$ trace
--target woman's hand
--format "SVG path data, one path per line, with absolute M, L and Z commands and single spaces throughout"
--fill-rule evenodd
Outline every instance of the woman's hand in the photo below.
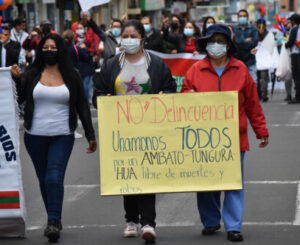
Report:
M 85 49 L 86 48 L 86 44 L 85 43 L 81 43 L 80 46 L 81 48 Z
M 196 55 L 200 53 L 198 51 L 194 51 L 193 54 L 194 55 Z
M 260 148 L 263 148 L 267 146 L 269 142 L 269 136 L 265 136 L 261 138 L 261 143 L 259 145 Z
M 82 12 L 82 19 L 88 21 L 90 21 L 91 17 L 90 19 L 89 13 L 88 15 L 85 11 L 83 14 Z
M 11 73 L 14 78 L 20 78 L 22 74 L 22 71 L 20 67 L 16 64 L 14 64 L 11 68 Z
M 97 148 L 97 144 L 96 140 L 93 140 L 89 141 L 89 148 L 87 148 L 87 153 L 91 153 L 95 152 Z
M 253 48 L 250 52 L 252 55 L 256 55 L 256 54 L 258 50 L 257 48 Z

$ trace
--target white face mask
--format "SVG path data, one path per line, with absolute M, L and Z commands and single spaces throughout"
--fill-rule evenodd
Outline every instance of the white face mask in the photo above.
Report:
M 220 58 L 227 54 L 227 45 L 225 44 L 220 44 L 216 42 L 209 42 L 206 47 L 206 49 L 209 55 L 210 56 L 214 58 Z
M 79 36 L 83 36 L 84 34 L 84 30 L 83 29 L 80 29 L 76 30 L 76 32 Z
M 140 50 L 141 44 L 141 39 L 137 38 L 122 38 L 121 41 L 121 46 L 124 47 L 125 52 L 130 54 L 134 54 L 138 52 Z

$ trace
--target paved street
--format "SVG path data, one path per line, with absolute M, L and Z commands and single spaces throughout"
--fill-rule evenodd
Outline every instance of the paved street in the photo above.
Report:
M 282 101 L 286 94 L 276 91 L 271 101 L 263 105 L 267 120 L 270 133 L 270 145 L 265 149 L 259 149 L 257 140 L 252 132 L 250 133 L 251 151 L 246 153 L 245 160 L 246 196 L 243 232 L 245 240 L 243 244 L 266 244 L 279 245 L 286 244 L 293 245 L 299 244 L 300 236 L 300 161 L 299 156 L 300 146 L 300 105 L 288 105 Z M 99 160 L 98 152 L 92 155 L 85 154 L 87 143 L 85 139 L 81 138 L 76 141 L 67 171 L 63 218 L 64 229 L 59 243 L 71 245 L 84 244 L 143 244 L 141 238 L 127 239 L 122 238 L 124 215 L 121 197 L 99 197 Z M 229 243 L 226 239 L 224 228 L 215 236 L 206 237 L 201 235 L 201 226 L 196 208 L 196 198 L 195 193 L 182 193 L 180 194 L 166 194 L 157 196 L 157 232 L 158 236 L 157 244 L 218 244 Z M 47 239 L 42 234 L 46 221 L 46 217 L 37 181 L 32 164 L 22 142 L 21 147 L 21 156 L 27 211 L 27 227 L 28 231 L 26 239 L 0 239 L 0 245 L 47 244 Z M 93 119 L 96 130 L 96 111 L 93 111 Z M 83 134 L 81 126 L 78 131 Z

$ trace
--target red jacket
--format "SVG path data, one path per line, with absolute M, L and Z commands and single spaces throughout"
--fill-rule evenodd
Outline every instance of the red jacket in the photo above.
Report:
M 88 29 L 85 35 L 85 39 L 84 42 L 89 44 L 87 48 L 86 48 L 88 51 L 97 55 L 100 55 L 99 45 L 100 41 L 98 35 L 97 35 L 93 32 L 92 28 L 88 28 Z M 78 42 L 78 35 L 76 32 L 77 27 L 78 23 L 79 22 L 74 22 L 71 27 L 71 29 L 75 34 L 75 41 Z
M 245 151 L 249 150 L 249 146 L 247 130 L 247 117 L 258 139 L 269 135 L 266 126 L 266 122 L 264 114 L 258 98 L 256 86 L 246 66 L 240 61 L 230 56 L 230 61 L 227 65 L 220 79 L 207 57 L 206 58 L 197 62 L 187 72 L 184 80 L 181 92 L 188 92 L 192 89 L 198 92 L 230 91 L 238 91 L 239 95 L 239 121 L 240 143 L 240 150 Z

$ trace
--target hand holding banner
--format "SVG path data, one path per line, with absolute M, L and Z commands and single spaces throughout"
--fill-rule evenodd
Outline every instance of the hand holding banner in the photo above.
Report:
M 109 0 L 79 0 L 80 5 L 83 11 L 87 11 L 93 7 L 105 4 L 111 1 Z

